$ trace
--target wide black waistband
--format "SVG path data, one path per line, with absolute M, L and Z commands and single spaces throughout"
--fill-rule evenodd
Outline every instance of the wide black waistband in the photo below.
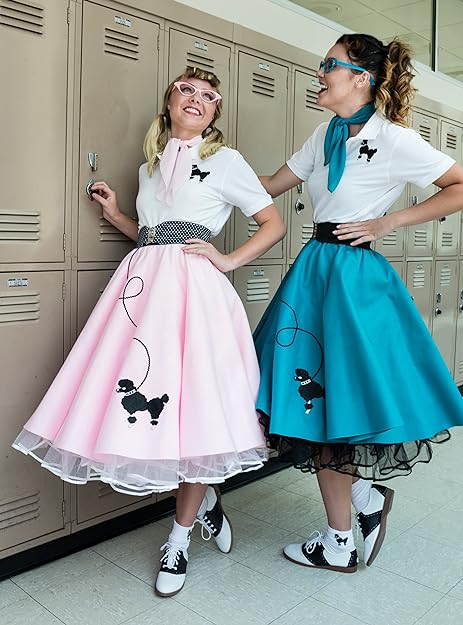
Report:
M 152 245 L 184 244 L 187 239 L 200 239 L 209 242 L 211 238 L 212 234 L 210 230 L 204 226 L 195 223 L 182 221 L 167 221 L 152 227 L 144 226 L 140 228 L 138 236 L 137 247 Z
M 340 240 L 333 232 L 338 224 L 330 222 L 324 222 L 315 224 L 314 225 L 313 235 L 312 238 L 320 242 L 327 243 L 331 243 L 345 245 L 350 245 L 351 240 Z M 371 250 L 371 246 L 370 242 L 366 242 L 354 247 L 356 248 L 369 249 Z

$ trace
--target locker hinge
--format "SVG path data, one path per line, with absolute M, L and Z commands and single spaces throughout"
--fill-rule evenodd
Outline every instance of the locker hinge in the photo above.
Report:
M 63 233 L 63 250 L 66 250 L 66 235 L 67 234 Z
M 64 520 L 66 517 L 66 503 L 64 499 L 62 502 L 62 516 Z
M 66 285 L 64 282 L 62 285 L 62 300 L 65 301 L 67 293 L 66 292 Z
M 159 52 L 160 48 L 160 35 L 158 32 L 157 39 L 157 49 Z
M 69 25 L 71 22 L 71 9 L 69 6 L 67 9 L 67 24 Z

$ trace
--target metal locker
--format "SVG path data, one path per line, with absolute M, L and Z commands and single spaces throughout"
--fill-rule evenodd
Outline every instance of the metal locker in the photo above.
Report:
M 405 232 L 404 228 L 400 228 L 395 230 L 381 239 L 375 242 L 374 249 L 385 256 L 387 258 L 391 258 L 402 257 L 404 253 L 404 246 Z M 406 208 L 406 192 L 404 191 L 399 198 L 388 211 L 389 213 Z
M 457 299 L 457 317 L 456 336 L 455 355 L 454 378 L 457 385 L 463 384 L 463 262 L 459 261 L 459 283 Z
M 316 104 L 319 85 L 315 72 L 303 72 L 296 69 L 294 84 L 294 115 L 293 138 L 293 153 L 300 149 L 305 141 L 314 131 L 319 124 L 330 119 L 333 113 L 320 107 Z M 289 224 L 290 251 L 288 256 L 294 260 L 305 243 L 312 237 L 313 229 L 313 211 L 305 183 L 290 191 Z
M 124 495 L 115 491 L 108 485 L 101 482 L 93 482 L 88 484 L 78 486 L 76 495 L 77 499 L 77 524 L 80 529 L 83 522 L 86 526 L 102 521 L 101 517 L 109 518 L 126 512 L 132 509 L 154 502 L 152 496 L 142 497 Z M 113 274 L 115 270 L 78 271 L 78 299 L 77 303 L 78 309 L 77 319 L 78 323 L 78 331 L 80 332 L 97 301 Z
M 288 68 L 264 59 L 240 51 L 238 60 L 237 147 L 258 175 L 272 174 L 285 162 L 286 156 L 287 89 Z M 238 210 L 235 215 L 234 229 L 235 234 L 234 241 L 235 248 L 244 243 L 257 231 L 258 227 L 253 218 L 247 218 Z M 283 241 L 280 241 L 264 254 L 261 258 L 283 259 Z M 280 213 L 284 218 L 284 196 L 274 200 Z
M 457 276 L 457 260 L 443 261 L 436 261 L 435 268 L 435 283 L 433 309 L 432 332 L 433 337 L 440 350 L 443 357 L 452 375 L 454 371 L 455 347 L 455 338 L 457 314 L 458 293 L 457 292 L 458 283 Z
M 133 248 L 133 243 L 101 217 L 101 210 L 97 202 L 88 200 L 86 188 L 91 179 L 104 180 L 117 192 L 119 206 L 126 214 L 135 215 L 135 199 L 138 187 L 138 167 L 144 160 L 142 145 L 147 130 L 157 111 L 158 54 L 158 41 L 159 25 L 87 2 L 83 5 L 81 95 L 78 254 L 78 261 L 117 261 Z
M 223 105 L 221 117 L 217 125 L 224 134 L 226 141 L 230 140 L 228 135 L 229 125 L 230 67 L 231 49 L 227 46 L 219 44 L 203 36 L 180 31 L 172 28 L 169 33 L 169 82 L 181 74 L 187 66 L 195 67 L 215 74 L 221 82 L 220 89 L 223 99 Z
M 410 261 L 406 263 L 406 285 L 424 321 L 430 330 L 431 326 L 431 301 L 432 289 L 433 263 L 430 261 L 419 261 L 421 262 Z
M 405 264 L 401 261 L 395 260 L 397 261 L 389 261 L 390 264 L 398 274 L 403 281 L 403 266 Z
M 437 222 L 436 253 L 437 257 L 458 255 L 460 242 L 460 225 L 461 217 L 460 212 L 448 216 L 440 218 Z M 444 153 L 448 154 L 461 164 L 462 160 L 462 128 L 441 120 L 440 144 L 440 148 Z
M 2 95 L 0 99 L 0 117 L 2 121 L 0 186 L 2 190 L 0 208 L 0 262 L 62 262 L 64 258 L 63 242 L 65 206 L 66 120 L 68 27 L 67 18 L 68 0 L 43 0 L 39 2 L 24 0 L 1 0 L 0 5 L 0 81 L 2 85 Z
M 407 227 L 407 256 L 432 256 L 434 248 L 434 241 L 435 221 L 409 226 Z M 438 147 L 438 120 L 421 113 L 413 112 L 412 122 L 412 126 L 421 136 L 426 141 L 435 147 Z M 410 202 L 412 206 L 421 202 L 433 195 L 437 190 L 435 186 L 430 184 L 424 190 L 413 184 L 409 184 Z
M 279 286 L 282 279 L 283 271 L 283 267 L 279 265 L 273 265 L 271 266 L 247 266 L 241 267 L 234 271 L 233 284 L 243 303 L 253 332 L 266 308 Z
M 64 356 L 64 304 L 63 300 L 64 272 L 60 271 L 0 272 L 0 338 L 3 354 L 1 408 L 2 420 L 0 442 L 0 551 L 13 548 L 18 551 L 23 550 L 25 542 L 47 535 L 53 538 L 63 534 L 65 529 L 63 509 L 64 493 L 64 484 L 60 479 L 38 465 L 37 461 L 11 448 L 11 444 L 44 395 L 62 363 Z

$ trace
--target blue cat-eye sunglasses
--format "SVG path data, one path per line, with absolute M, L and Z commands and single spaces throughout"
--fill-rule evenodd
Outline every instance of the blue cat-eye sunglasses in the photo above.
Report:
M 320 61 L 320 69 L 325 73 L 330 73 L 337 65 L 344 67 L 363 72 L 367 72 L 368 70 L 358 66 L 344 62 L 333 57 L 326 58 L 328 59 Z M 375 81 L 370 73 L 369 79 L 371 86 L 375 86 Z

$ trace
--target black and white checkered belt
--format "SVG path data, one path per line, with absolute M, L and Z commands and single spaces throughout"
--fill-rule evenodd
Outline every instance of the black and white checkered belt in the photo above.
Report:
M 333 232 L 338 224 L 330 222 L 315 223 L 314 226 L 312 238 L 320 242 L 325 243 L 331 243 L 345 245 L 350 245 L 351 240 L 340 240 Z M 354 247 L 365 249 L 371 249 L 371 245 L 370 242 L 366 242 Z
M 210 241 L 212 234 L 210 230 L 204 226 L 195 223 L 182 221 L 165 221 L 153 227 L 144 226 L 140 228 L 137 243 L 137 247 L 141 247 L 149 245 L 159 245 L 182 244 L 189 239 L 201 239 L 207 242 Z

